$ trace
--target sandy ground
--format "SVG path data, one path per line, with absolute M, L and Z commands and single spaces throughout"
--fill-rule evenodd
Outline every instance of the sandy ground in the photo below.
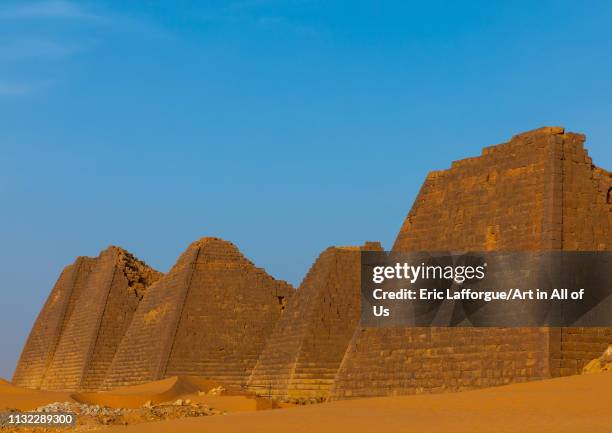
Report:
M 197 432 L 234 433 L 335 433 L 339 432 L 362 433 L 397 433 L 401 432 L 440 433 L 612 433 L 612 372 L 598 373 L 460 393 L 362 399 L 274 410 L 258 410 L 262 400 L 243 395 L 206 395 L 204 391 L 217 384 L 190 377 L 171 378 L 134 387 L 127 387 L 104 393 L 72 394 L 25 390 L 6 383 L 0 383 L 0 408 L 11 407 L 26 410 L 55 401 L 88 400 L 88 404 L 97 404 L 117 407 L 128 404 L 138 408 L 142 400 L 188 398 L 229 413 L 222 415 L 180 419 L 105 428 L 101 431 L 112 433 L 193 433 Z
M 343 432 L 360 433 L 404 433 L 408 432 L 433 433 L 612 433 L 612 372 L 563 378 L 460 393 L 351 400 L 296 408 L 244 413 L 236 413 L 220 416 L 175 420 L 121 427 L 113 427 L 105 431 L 109 433 L 175 433 L 194 433 L 198 432 L 233 433 L 333 433 Z
M 205 394 L 220 386 L 217 382 L 197 377 L 187 376 L 180 377 L 173 377 L 141 385 L 118 388 L 107 392 L 85 393 L 76 393 L 72 395 L 73 399 L 81 403 L 94 404 L 116 408 L 137 408 L 143 406 L 147 401 L 154 404 L 182 399 L 204 404 L 210 407 L 226 412 L 236 412 L 272 409 L 271 401 L 264 399 L 256 399 L 238 390 L 226 389 L 221 396 Z
M 72 396 L 78 402 L 92 405 L 95 404 L 113 407 L 120 407 L 131 408 L 140 407 L 148 401 L 154 404 L 178 399 L 188 395 L 197 394 L 199 390 L 206 392 L 220 385 L 212 381 L 193 377 L 172 377 L 140 385 L 122 387 L 106 392 L 76 393 Z
M 0 379 L 0 409 L 12 408 L 22 410 L 31 410 L 50 403 L 68 401 L 94 405 L 107 406 L 113 408 L 138 408 L 147 403 L 154 404 L 177 401 L 177 399 L 190 400 L 195 403 L 201 403 L 224 412 L 239 412 L 272 409 L 272 403 L 266 399 L 256 399 L 238 390 L 226 389 L 222 395 L 206 395 L 213 389 L 220 385 L 216 382 L 196 377 L 183 376 L 181 377 L 172 377 L 142 385 L 123 387 L 106 392 L 79 393 L 42 391 L 26 389 L 13 386 L 4 379 Z
M 23 411 L 31 410 L 49 403 L 60 401 L 73 401 L 70 396 L 70 393 L 64 392 L 56 392 L 32 390 L 16 387 L 4 380 L 0 378 L 0 409 L 4 409 L 8 408 L 17 409 Z

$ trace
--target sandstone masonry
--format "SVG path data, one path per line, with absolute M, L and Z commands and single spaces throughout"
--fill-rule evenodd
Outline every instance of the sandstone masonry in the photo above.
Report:
M 287 283 L 273 278 L 245 258 L 232 243 L 216 238 L 202 238 L 189 246 L 169 273 L 162 278 L 147 291 L 121 344 L 103 385 L 104 388 L 141 383 L 174 375 L 198 375 L 232 385 L 245 385 L 267 340 L 295 290 Z
M 558 250 L 591 251 L 612 249 L 612 174 L 593 165 L 583 145 L 585 136 L 566 132 L 560 127 L 548 127 L 517 135 L 510 142 L 484 149 L 482 156 L 454 162 L 450 169 L 429 174 L 396 239 L 394 250 L 407 251 L 473 250 L 536 251 Z M 612 342 L 612 328 L 522 328 L 516 329 L 382 328 L 356 330 L 335 380 L 332 395 L 334 399 L 368 396 L 461 390 L 570 374 L 578 374 L 587 361 L 596 357 Z

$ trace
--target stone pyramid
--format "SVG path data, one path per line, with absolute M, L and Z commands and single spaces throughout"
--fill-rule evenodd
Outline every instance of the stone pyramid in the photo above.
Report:
M 288 283 L 275 279 L 246 259 L 232 243 L 216 238 L 202 238 L 189 246 L 169 273 L 154 284 L 143 299 L 121 344 L 104 383 L 104 387 L 135 384 L 174 375 L 198 375 L 232 385 L 245 385 L 266 341 L 294 291 Z
M 360 250 L 383 250 L 378 242 L 368 242 L 361 247 L 330 247 L 323 252 L 314 263 L 279 321 L 255 367 L 249 381 L 249 388 L 258 394 L 293 401 L 301 399 L 326 399 L 339 366 L 355 328 L 359 322 L 360 308 Z
M 483 251 L 487 250 L 528 251 L 570 250 L 591 251 L 612 249 L 612 174 L 593 165 L 583 145 L 585 136 L 567 132 L 558 127 L 547 127 L 514 136 L 508 143 L 485 148 L 481 156 L 454 162 L 449 170 L 430 172 L 396 239 L 394 251 Z M 578 374 L 587 361 L 596 357 L 612 342 L 612 328 L 370 328 L 357 329 L 336 378 L 332 396 L 338 398 L 469 389 L 561 375 Z
M 120 341 L 131 321 L 133 315 L 148 286 L 162 275 L 148 266 L 123 249 L 111 246 L 100 254 L 97 258 L 81 257 L 64 269 L 33 326 L 18 363 L 13 379 L 13 384 L 24 387 L 61 390 L 94 389 L 100 385 L 113 358 Z

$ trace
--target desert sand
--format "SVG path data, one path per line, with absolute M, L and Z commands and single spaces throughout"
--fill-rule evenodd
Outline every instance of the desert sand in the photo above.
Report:
M 118 408 L 139 408 L 146 404 L 157 404 L 167 402 L 173 402 L 180 399 L 203 404 L 224 412 L 238 412 L 270 409 L 274 406 L 270 400 L 256 398 L 239 390 L 224 389 L 221 395 L 211 395 L 211 390 L 217 389 L 220 385 L 216 382 L 198 377 L 186 376 L 176 377 L 176 376 L 140 385 L 121 387 L 105 392 L 78 393 L 43 391 L 27 389 L 14 386 L 4 379 L 0 379 L 0 409 L 12 408 L 24 411 L 29 410 L 55 402 L 74 402 Z
M 139 385 L 121 387 L 105 392 L 75 393 L 70 396 L 77 402 L 92 405 L 98 405 L 116 408 L 138 408 L 149 402 L 153 404 L 175 401 L 179 399 L 191 401 L 197 403 L 201 403 L 225 412 L 248 411 L 271 409 L 273 404 L 267 399 L 256 399 L 252 396 L 238 390 L 224 388 L 223 395 L 211 395 L 211 390 L 217 389 L 221 385 L 214 381 L 192 376 L 175 376 L 168 378 Z
M 366 433 L 426 432 L 433 433 L 533 433 L 610 433 L 612 429 L 612 407 L 609 400 L 612 395 L 612 372 L 561 378 L 458 393 L 399 397 L 390 397 L 348 400 L 295 408 L 166 421 L 121 427 L 113 427 L 104 431 L 111 433 L 165 433 L 170 432 L 193 433 L 199 432 L 232 433 L 285 433 L 289 431 L 299 433 L 335 433 L 339 432 Z
M 31 410 L 49 403 L 60 401 L 73 401 L 68 392 L 58 392 L 31 390 L 14 386 L 4 379 L 0 379 L 0 409 L 4 409 L 8 408 L 17 409 L 23 411 Z
M 255 398 L 229 389 L 216 396 L 217 383 L 195 377 L 173 377 L 141 385 L 119 388 L 107 392 L 87 393 L 70 393 L 29 390 L 13 386 L 4 380 L 0 381 L 0 408 L 15 408 L 26 411 L 53 402 L 73 401 L 82 403 L 112 407 L 140 407 L 149 402 L 158 403 L 190 400 L 195 403 L 201 403 L 227 414 L 110 427 L 100 426 L 100 431 L 111 433 L 162 433 L 211 431 L 217 433 L 285 433 L 289 431 L 300 433 L 325 433 L 329 432 L 374 433 L 418 432 L 443 433 L 512 433 L 516 432 L 559 433 L 610 433 L 612 429 L 612 407 L 609 402 L 612 392 L 612 372 L 602 372 L 585 375 L 561 378 L 455 393 L 357 399 L 272 410 L 272 403 L 268 400 Z

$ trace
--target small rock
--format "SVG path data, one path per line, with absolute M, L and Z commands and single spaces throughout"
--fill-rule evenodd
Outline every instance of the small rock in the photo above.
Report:
M 221 386 L 217 386 L 219 387 L 212 388 L 212 389 L 208 391 L 208 395 L 221 395 L 225 390 L 226 389 Z
M 582 373 L 585 374 L 595 373 L 607 371 L 612 371 L 612 346 L 609 346 L 605 352 L 599 357 L 589 362 L 583 369 Z

